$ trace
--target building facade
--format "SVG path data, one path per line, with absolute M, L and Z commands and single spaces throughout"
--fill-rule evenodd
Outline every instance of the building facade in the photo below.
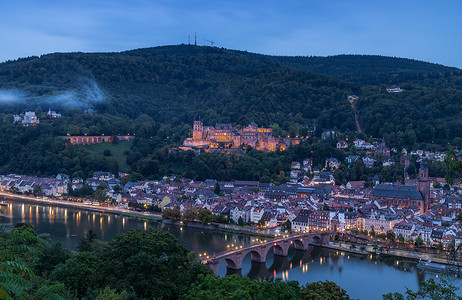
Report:
M 183 146 L 188 147 L 208 149 L 220 148 L 231 149 L 235 149 L 249 146 L 257 150 L 268 152 L 279 151 L 284 151 L 291 145 L 299 144 L 302 138 L 293 138 L 273 137 L 271 128 L 267 128 L 259 127 L 254 121 L 247 126 L 241 129 L 234 128 L 230 123 L 222 124 L 216 124 L 214 127 L 210 126 L 203 126 L 202 121 L 194 121 L 193 126 L 193 134 L 192 138 L 188 138 L 183 142 Z

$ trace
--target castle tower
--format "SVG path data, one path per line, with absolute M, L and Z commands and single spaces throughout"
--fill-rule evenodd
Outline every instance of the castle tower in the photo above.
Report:
M 193 128 L 193 139 L 196 140 L 201 140 L 203 137 L 203 123 L 200 121 L 194 121 Z
M 424 200 L 424 211 L 428 211 L 431 207 L 430 188 L 430 180 L 428 176 L 428 171 L 427 162 L 424 160 L 422 160 L 420 166 L 419 172 L 418 187 L 418 191 L 421 193 Z

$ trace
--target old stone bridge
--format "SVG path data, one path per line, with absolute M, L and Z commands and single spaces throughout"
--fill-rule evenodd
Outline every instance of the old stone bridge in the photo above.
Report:
M 288 235 L 265 242 L 251 245 L 242 248 L 240 246 L 215 256 L 215 257 L 204 259 L 200 262 L 207 265 L 217 276 L 219 263 L 226 260 L 227 268 L 238 270 L 242 268 L 242 262 L 245 256 L 250 253 L 251 257 L 251 261 L 260 262 L 266 262 L 266 256 L 272 248 L 274 255 L 283 256 L 287 256 L 290 246 L 293 246 L 297 250 L 309 250 L 311 245 L 323 245 L 328 244 L 334 232 L 328 231 L 323 232 L 315 232 L 303 233 L 295 235 Z

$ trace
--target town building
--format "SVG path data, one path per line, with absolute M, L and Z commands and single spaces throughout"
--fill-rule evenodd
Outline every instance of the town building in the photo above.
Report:
M 61 114 L 59 113 L 54 112 L 56 111 L 51 111 L 51 110 L 50 108 L 47 114 L 47 116 L 48 116 L 52 118 L 57 118 L 61 117 Z
M 428 168 L 425 162 L 422 162 L 419 172 L 419 177 L 417 186 L 406 186 L 391 184 L 379 184 L 374 187 L 370 195 L 371 199 L 382 199 L 386 201 L 388 207 L 392 206 L 399 207 L 406 207 L 417 206 L 422 213 L 429 210 L 431 206 L 430 191 L 430 186 L 431 182 L 428 176 Z
M 22 121 L 22 125 L 25 126 L 34 126 L 38 124 L 39 124 L 39 120 L 37 116 L 36 117 L 35 112 L 29 111 L 27 112 L 26 112 Z

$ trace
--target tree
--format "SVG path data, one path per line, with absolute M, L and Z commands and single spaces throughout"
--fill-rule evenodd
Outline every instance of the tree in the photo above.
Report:
M 106 202 L 108 198 L 107 193 L 102 189 L 98 189 L 95 191 L 94 198 L 95 200 L 101 203 Z
M 36 273 L 45 277 L 49 275 L 57 266 L 66 262 L 71 256 L 70 250 L 62 247 L 61 243 L 56 243 L 42 250 L 38 257 L 38 261 L 35 266 Z
M 40 185 L 36 184 L 38 185 L 35 185 L 33 191 L 33 195 L 36 197 L 41 195 L 42 194 L 42 190 Z
M 387 231 L 386 236 L 386 237 L 389 241 L 394 242 L 395 238 L 396 238 L 395 235 L 394 231 L 390 229 L 390 230 Z
M 243 216 L 239 216 L 238 221 L 238 225 L 240 226 L 244 226 L 244 221 L 242 217 Z
M 333 282 L 325 280 L 327 281 L 320 281 L 307 284 L 301 288 L 300 295 L 300 299 L 305 300 L 326 299 L 337 300 L 335 299 L 342 300 L 347 300 L 351 299 L 344 289 L 340 288 L 338 285 Z
M 217 181 L 215 185 L 214 192 L 216 195 L 220 195 L 221 193 L 221 189 L 219 184 L 218 181 Z
M 459 288 L 453 285 L 447 280 L 441 277 L 438 283 L 432 277 L 427 280 L 420 283 L 419 291 L 415 292 L 409 289 L 406 291 L 405 295 L 397 292 L 395 293 L 390 293 L 383 295 L 383 300 L 410 300 L 421 299 L 444 300 L 461 300 L 462 297 L 458 295 Z
M 420 247 L 424 244 L 422 237 L 420 235 L 416 238 L 415 242 L 415 246 Z
M 38 281 L 30 265 L 32 265 L 37 261 L 40 250 L 45 249 L 48 245 L 46 241 L 37 237 L 34 229 L 29 225 L 23 225 L 14 228 L 10 233 L 3 232 L 0 237 L 0 299 L 64 299 L 68 297 L 67 292 L 63 285 L 57 284 L 50 284 Z
M 198 216 L 198 210 L 195 208 L 187 208 L 183 213 L 182 218 L 181 218 L 184 223 L 188 223 L 196 220 Z
M 398 240 L 400 243 L 404 243 L 405 241 L 405 239 L 403 235 L 401 234 L 398 235 Z
M 203 224 L 207 224 L 211 222 L 212 222 L 213 218 L 213 214 L 209 210 L 205 208 L 200 208 L 197 215 L 197 219 Z
M 175 222 L 181 219 L 181 213 L 179 207 L 176 207 L 172 209 L 170 208 L 165 208 L 162 212 L 162 217 L 165 219 L 170 219 L 170 221 Z
M 222 300 L 241 299 L 284 299 L 291 300 L 300 299 L 299 294 L 300 288 L 297 282 L 292 281 L 283 283 L 279 277 L 273 282 L 251 280 L 247 277 L 241 277 L 235 274 L 223 277 L 218 277 L 211 275 L 204 276 L 200 275 L 199 280 L 193 284 L 184 297 L 188 300 L 199 299 Z
M 124 300 L 128 298 L 125 292 L 119 294 L 116 289 L 111 289 L 110 287 L 106 287 L 102 290 L 100 290 L 98 295 L 96 298 L 96 300 Z
M 95 232 L 91 229 L 90 229 L 84 238 L 81 239 L 77 248 L 79 252 L 92 251 L 96 251 L 94 250 L 101 249 L 104 245 L 104 243 L 97 239 L 97 236 Z
M 371 237 L 375 237 L 376 233 L 373 227 L 371 225 L 371 229 L 369 233 L 371 236 Z
M 289 220 L 285 221 L 285 222 L 281 224 L 281 231 L 286 232 L 290 232 L 291 230 L 291 222 Z
M 78 298 L 89 296 L 93 298 L 96 291 L 100 288 L 102 280 L 105 280 L 105 276 L 102 272 L 102 262 L 95 252 L 88 251 L 79 252 L 70 259 L 69 259 L 63 264 L 56 267 L 50 276 L 51 279 L 62 282 L 73 293 L 75 293 Z
M 79 252 L 55 269 L 50 276 L 51 279 L 61 281 L 71 292 L 75 294 L 74 298 L 94 299 L 103 295 L 110 295 L 117 299 L 117 294 L 123 295 L 125 290 L 130 293 L 130 299 L 150 299 L 154 295 L 161 299 L 179 299 L 197 279 L 200 274 L 210 274 L 210 270 L 196 261 L 195 257 L 169 233 L 150 229 L 145 231 L 139 230 L 132 230 L 126 233 L 120 234 L 101 249 Z
M 103 262 L 102 268 L 97 271 L 102 273 L 105 279 L 105 286 L 109 285 L 110 287 L 119 291 L 126 290 L 133 290 L 139 298 L 151 299 L 153 295 L 162 299 L 177 299 L 189 289 L 192 283 L 196 281 L 200 274 L 210 274 L 210 270 L 198 262 L 194 255 L 190 255 L 189 251 L 170 234 L 165 232 L 148 229 L 147 231 L 133 230 L 119 235 L 109 243 L 105 252 L 99 252 Z

